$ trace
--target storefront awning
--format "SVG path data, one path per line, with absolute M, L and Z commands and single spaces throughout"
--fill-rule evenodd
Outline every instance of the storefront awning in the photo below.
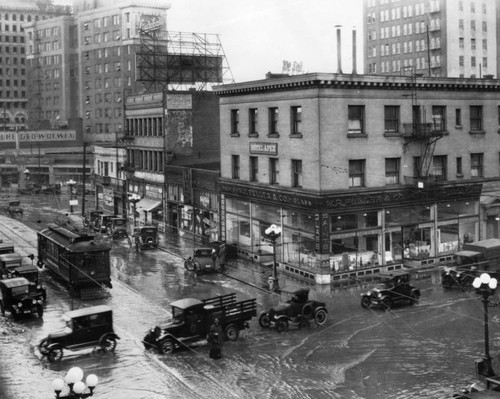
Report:
M 149 212 L 155 209 L 160 206 L 162 205 L 161 201 L 143 198 L 137 203 L 136 208 L 139 211 L 145 211 Z

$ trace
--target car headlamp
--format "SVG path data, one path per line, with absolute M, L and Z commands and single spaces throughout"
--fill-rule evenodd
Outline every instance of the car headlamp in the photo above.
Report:
M 23 306 L 22 302 L 19 302 L 18 305 L 19 309 L 20 308 Z
M 33 299 L 32 302 L 32 303 L 34 306 L 37 302 L 37 300 Z

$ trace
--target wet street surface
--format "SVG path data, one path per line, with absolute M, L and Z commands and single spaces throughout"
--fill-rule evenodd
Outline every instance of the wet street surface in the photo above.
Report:
M 326 286 L 311 286 L 310 298 L 326 302 L 329 315 L 327 323 L 321 327 L 314 325 L 300 330 L 294 327 L 282 334 L 259 326 L 257 316 L 236 342 L 225 342 L 221 361 L 208 358 L 208 346 L 203 342 L 190 349 L 170 355 L 160 355 L 144 351 L 141 340 L 149 328 L 166 322 L 170 315 L 169 302 L 186 297 L 203 298 L 235 292 L 238 300 L 257 298 L 258 314 L 287 298 L 286 292 L 279 295 L 263 291 L 258 268 L 250 263 L 233 261 L 224 274 L 196 276 L 184 270 L 182 258 L 162 250 L 135 251 L 126 240 L 114 241 L 112 253 L 113 288 L 109 297 L 91 301 L 72 300 L 65 286 L 54 280 L 47 270 L 41 270 L 42 279 L 48 290 L 48 298 L 43 320 L 33 317 L 14 323 L 10 316 L 0 317 L 0 398 L 47 398 L 54 394 L 50 385 L 54 378 L 62 376 L 72 367 L 80 366 L 86 374 L 94 373 L 100 378 L 94 396 L 101 399 L 122 398 L 361 398 L 448 398 L 474 380 L 474 360 L 480 358 L 484 346 L 482 302 L 474 292 L 447 291 L 441 288 L 439 273 L 411 282 L 422 290 L 419 304 L 395 308 L 387 313 L 377 309 L 362 309 L 359 295 L 376 284 L 346 288 Z M 50 364 L 38 354 L 37 343 L 49 333 L 64 329 L 61 315 L 68 309 L 105 303 L 113 308 L 116 333 L 121 337 L 114 353 L 105 354 L 87 349 L 76 352 L 65 351 L 61 363 Z M 31 253 L 36 254 L 36 229 L 40 229 L 56 215 L 64 212 L 68 200 L 34 196 L 21 199 L 27 206 L 23 215 L 12 219 L 4 214 L 0 216 L 0 237 L 14 242 L 17 252 L 26 257 Z M 498 353 L 500 334 L 500 308 L 492 307 L 490 311 L 490 345 L 493 356 Z M 280 284 L 287 291 L 299 287 L 301 283 L 281 277 Z

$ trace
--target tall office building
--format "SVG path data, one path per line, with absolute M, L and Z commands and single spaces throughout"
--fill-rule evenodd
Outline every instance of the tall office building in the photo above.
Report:
M 28 118 L 27 105 L 27 73 L 24 24 L 37 21 L 44 22 L 58 16 L 69 14 L 70 10 L 68 7 L 52 5 L 50 1 L 19 0 L 8 0 L 0 3 L 0 130 L 8 130 L 25 129 Z
M 498 8 L 496 0 L 428 0 L 424 1 L 414 0 L 364 0 L 364 72 L 370 74 L 408 74 L 413 73 L 436 77 L 473 77 L 498 76 Z

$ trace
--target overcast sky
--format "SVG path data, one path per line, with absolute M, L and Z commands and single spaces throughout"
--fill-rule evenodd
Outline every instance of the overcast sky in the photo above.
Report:
M 267 72 L 282 73 L 283 60 L 302 63 L 304 72 L 337 72 L 337 52 L 336 25 L 342 25 L 342 68 L 344 73 L 350 73 L 352 69 L 352 30 L 355 25 L 357 32 L 357 70 L 362 73 L 362 0 L 179 0 L 165 0 L 171 7 L 167 15 L 167 30 L 175 31 L 219 34 L 226 57 L 236 82 L 263 79 Z

